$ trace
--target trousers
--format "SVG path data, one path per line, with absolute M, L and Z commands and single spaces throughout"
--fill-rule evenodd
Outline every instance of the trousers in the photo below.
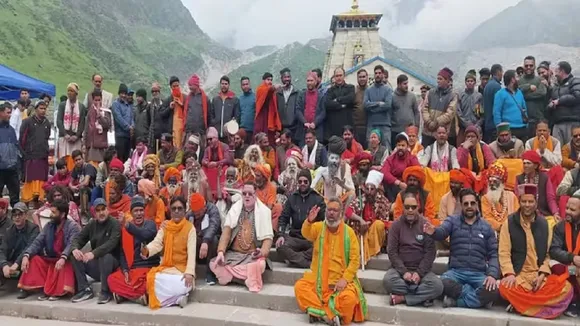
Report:
M 423 277 L 418 285 L 414 284 L 408 284 L 399 273 L 398 271 L 391 267 L 386 273 L 383 279 L 383 285 L 387 292 L 396 295 L 404 295 L 407 305 L 412 306 L 417 305 L 429 300 L 433 300 L 439 297 L 443 292 L 443 284 L 437 275 L 431 272 L 428 273 Z
M 288 235 L 284 236 L 285 241 L 283 245 L 277 248 L 277 253 L 281 256 L 283 260 L 287 260 L 291 266 L 302 268 L 309 268 L 311 264 L 313 247 L 311 243 L 307 240 L 296 237 L 292 237 Z
M 76 260 L 73 256 L 72 263 L 77 285 L 77 289 L 81 290 L 90 287 L 86 276 L 88 275 L 96 281 L 101 282 L 101 292 L 103 293 L 110 294 L 110 292 L 107 281 L 109 277 L 119 266 L 119 261 L 110 254 L 106 254 L 104 257 L 96 258 L 86 263 Z

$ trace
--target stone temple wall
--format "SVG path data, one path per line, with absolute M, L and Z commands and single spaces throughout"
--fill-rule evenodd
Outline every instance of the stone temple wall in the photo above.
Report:
M 420 87 L 426 83 L 417 78 L 399 69 L 387 64 L 380 60 L 375 60 L 360 68 L 363 69 L 363 68 L 368 72 L 369 78 L 369 83 L 373 83 L 374 69 L 375 65 L 381 65 L 388 71 L 389 75 L 388 81 L 393 88 L 396 88 L 397 83 L 396 82 L 398 76 L 405 73 L 409 78 L 409 90 L 417 94 L 420 94 Z M 357 85 L 357 70 L 346 76 L 346 82 L 350 84 Z

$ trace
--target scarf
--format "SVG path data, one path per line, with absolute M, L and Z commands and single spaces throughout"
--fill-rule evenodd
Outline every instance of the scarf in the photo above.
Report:
M 46 253 L 49 258 L 54 258 L 59 257 L 64 249 L 64 233 L 63 228 L 64 230 L 65 219 L 58 225 L 52 222 L 47 224 L 48 229 L 46 235 Z
M 153 176 L 151 176 L 152 180 L 153 181 L 154 181 L 157 188 L 159 188 L 161 181 L 159 168 L 160 164 L 158 155 L 153 154 L 147 154 L 142 164 L 143 169 L 150 164 L 154 164 L 154 171 L 155 171 Z M 163 153 L 162 150 L 161 153 Z
M 119 213 L 124 213 L 124 215 L 128 215 L 130 213 L 131 205 L 131 198 L 127 195 L 123 194 L 119 200 L 115 203 L 109 203 L 108 207 L 109 213 L 112 217 L 117 218 L 121 214 Z
M 128 232 L 126 227 L 121 227 L 121 241 L 122 249 L 126 259 L 127 265 L 130 270 L 133 264 L 135 252 L 134 237 L 131 233 Z M 127 219 L 130 223 L 133 219 L 132 216 L 126 216 Z
M 103 128 L 101 124 L 99 123 L 98 118 L 103 115 L 102 114 L 101 109 L 94 106 L 93 105 L 91 111 L 89 114 L 89 119 L 90 123 L 94 123 L 94 125 L 99 135 L 103 133 Z
M 565 237 L 567 250 L 569 253 L 573 253 L 574 255 L 578 255 L 580 252 L 580 234 L 576 237 L 575 246 L 574 245 L 574 250 L 572 250 L 573 246 L 572 245 L 572 236 L 573 238 L 572 223 L 570 222 L 566 222 L 565 225 Z
M 553 152 L 554 148 L 553 145 L 552 138 L 550 135 L 548 138 L 547 136 L 546 149 L 548 150 L 552 152 Z M 539 141 L 538 137 L 534 137 L 533 142 L 533 148 L 531 148 L 535 151 L 539 149 Z
M 434 143 L 432 148 L 430 168 L 436 172 L 448 172 L 449 168 L 449 143 L 445 142 L 443 149 L 443 154 L 440 158 L 439 155 L 438 144 Z
M 218 142 L 217 153 L 217 161 L 220 162 L 224 159 L 224 155 L 222 146 L 221 141 L 219 144 Z M 210 161 L 213 161 L 214 155 L 215 154 L 214 149 L 210 146 L 209 145 L 209 150 L 210 156 L 209 154 Z
M 70 131 L 76 134 L 80 119 L 80 115 L 78 99 L 72 104 L 68 98 L 65 105 L 64 116 L 64 125 L 65 131 Z
M 188 234 L 192 227 L 194 226 L 184 218 L 178 223 L 173 222 L 175 221 L 171 221 L 164 226 L 163 248 L 163 252 L 161 264 L 160 266 L 151 268 L 147 276 L 147 292 L 149 295 L 149 307 L 152 309 L 157 309 L 161 307 L 161 304 L 155 294 L 155 274 L 169 268 L 174 267 L 173 260 L 173 247 L 175 238 L 184 228 L 188 229 Z
M 302 150 L 303 159 L 303 163 L 309 163 L 313 165 L 314 167 L 316 164 L 316 157 L 317 149 L 319 144 L 317 140 L 315 140 L 315 143 L 309 155 L 308 147 L 309 146 L 305 145 Z
M 484 164 L 485 164 L 481 143 L 479 141 L 475 146 L 475 150 L 476 154 L 475 159 L 477 166 L 478 170 L 476 172 L 474 169 L 474 159 L 471 154 L 471 151 L 469 151 L 468 156 L 468 169 L 477 173 L 478 173 L 484 170 L 485 168 Z
M 147 156 L 148 149 L 145 145 L 145 148 L 141 154 L 140 156 L 137 151 L 138 150 L 134 150 L 132 154 L 131 160 L 130 171 L 142 170 L 143 168 L 143 161 L 146 156 Z
M 282 129 L 282 126 L 279 114 L 277 108 L 277 96 L 270 96 L 269 107 L 268 105 L 267 119 L 268 131 L 278 131 Z M 255 119 L 257 119 L 264 108 L 263 107 L 267 99 L 270 94 L 270 87 L 266 83 L 262 83 L 256 90 L 256 108 Z

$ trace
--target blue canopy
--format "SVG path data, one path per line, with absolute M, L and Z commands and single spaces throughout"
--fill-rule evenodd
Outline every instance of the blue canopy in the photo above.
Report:
M 44 82 L 21 73 L 4 65 L 0 64 L 0 100 L 6 100 L 11 101 L 19 99 L 21 89 L 27 89 L 30 94 L 30 98 L 39 98 L 41 94 L 45 93 L 53 97 L 56 95 L 56 90 L 55 85 Z

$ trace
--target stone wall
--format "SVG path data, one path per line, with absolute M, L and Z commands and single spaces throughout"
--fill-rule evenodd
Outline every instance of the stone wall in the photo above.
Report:
M 387 70 L 389 74 L 389 82 L 395 89 L 397 84 L 396 81 L 398 76 L 405 73 L 409 78 L 409 90 L 415 93 L 420 94 L 420 87 L 426 83 L 413 76 L 387 64 L 380 60 L 376 60 L 360 68 L 363 69 L 363 68 L 369 73 L 369 79 L 371 82 L 374 75 L 374 67 L 379 64 L 383 66 Z M 346 76 L 346 82 L 350 84 L 357 85 L 357 80 L 356 71 Z

